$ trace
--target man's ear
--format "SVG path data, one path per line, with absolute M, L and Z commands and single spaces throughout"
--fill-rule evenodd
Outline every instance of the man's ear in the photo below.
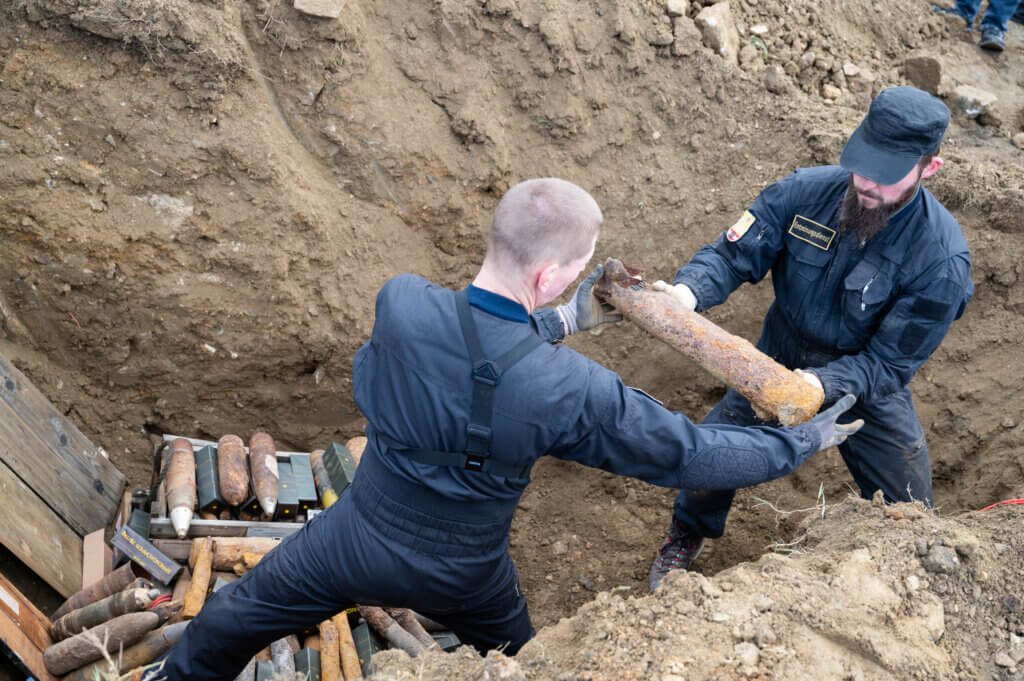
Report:
M 934 156 L 930 162 L 922 171 L 921 175 L 922 179 L 928 178 L 935 174 L 944 162 L 942 158 L 938 156 Z
M 536 293 L 538 299 L 552 300 L 562 293 L 553 291 L 555 284 L 556 276 L 560 268 L 557 263 L 552 262 L 544 264 L 538 269 L 535 280 Z

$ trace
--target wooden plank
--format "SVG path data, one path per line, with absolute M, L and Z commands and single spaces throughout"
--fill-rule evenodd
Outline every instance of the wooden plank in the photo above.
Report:
M 26 635 L 39 650 L 43 651 L 53 643 L 50 633 L 51 621 L 15 587 L 4 575 L 0 572 L 0 611 L 4 612 Z
M 43 502 L 36 493 L 20 480 L 6 464 L 0 461 L 0 496 L 4 509 L 4 519 L 0 524 L 0 542 L 60 594 L 66 597 L 80 590 L 82 581 L 82 538 Z
M 5 611 L 0 610 L 0 648 L 21 671 L 41 681 L 57 681 L 57 679 L 48 672 L 43 662 L 42 650 L 38 649 L 34 644 Z
M 193 537 L 211 536 L 240 537 L 251 536 L 284 538 L 301 529 L 303 523 L 244 521 L 220 520 L 207 520 L 194 518 L 190 524 L 188 536 Z M 150 524 L 150 539 L 168 539 L 175 538 L 176 534 L 168 517 L 160 518 L 152 517 Z
M 0 459 L 43 498 L 47 500 L 58 514 L 81 536 L 109 525 L 120 502 L 125 478 L 74 425 L 67 420 L 28 379 L 0 354 L 0 397 L 3 407 L 0 411 L 0 423 L 8 426 L 0 430 Z

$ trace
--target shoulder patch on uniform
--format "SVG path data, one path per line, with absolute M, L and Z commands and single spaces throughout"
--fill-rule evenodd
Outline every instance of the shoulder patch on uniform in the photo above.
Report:
M 828 251 L 836 235 L 836 230 L 802 216 L 796 214 L 787 233 L 814 246 L 823 250 Z
M 734 242 L 742 238 L 749 229 L 754 223 L 756 219 L 754 215 L 749 211 L 745 211 L 739 220 L 731 227 L 726 232 L 727 241 Z

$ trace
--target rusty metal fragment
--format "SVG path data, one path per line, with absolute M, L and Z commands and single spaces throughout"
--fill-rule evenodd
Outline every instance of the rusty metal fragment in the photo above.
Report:
M 822 403 L 824 396 L 793 371 L 787 369 L 754 347 L 749 341 L 729 333 L 709 320 L 690 310 L 670 295 L 652 290 L 643 279 L 643 271 L 628 267 L 616 259 L 608 259 L 604 265 L 604 274 L 594 288 L 595 295 L 610 304 L 638 326 L 693 360 L 749 400 L 760 418 L 777 420 L 784 425 L 791 426 L 805 422 L 816 414 Z

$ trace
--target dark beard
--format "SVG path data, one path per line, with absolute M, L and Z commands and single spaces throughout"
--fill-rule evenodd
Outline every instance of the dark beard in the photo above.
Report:
M 885 228 L 891 217 L 915 195 L 919 186 L 919 182 L 911 187 L 893 203 L 882 203 L 874 208 L 868 208 L 861 205 L 851 176 L 848 183 L 848 187 L 841 204 L 839 211 L 839 225 L 841 233 L 851 233 L 855 235 L 861 244 L 865 244 Z

